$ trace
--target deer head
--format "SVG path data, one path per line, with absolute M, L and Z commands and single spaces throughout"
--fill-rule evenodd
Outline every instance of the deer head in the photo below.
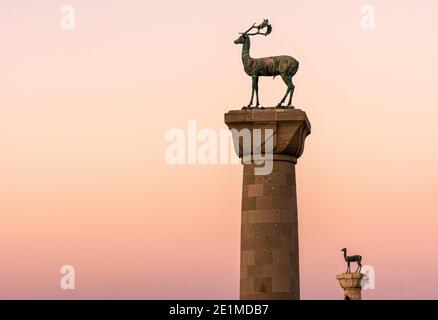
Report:
M 233 42 L 236 44 L 243 44 L 247 40 L 249 36 L 258 35 L 262 35 L 266 36 L 272 32 L 272 27 L 269 23 L 268 19 L 264 19 L 262 23 L 257 26 L 256 27 L 255 23 L 246 31 L 242 33 L 241 34 L 240 32 L 241 36 Z M 257 31 L 252 33 L 248 33 L 253 29 L 257 29 Z M 261 32 L 259 31 L 265 28 L 266 28 L 266 32 Z

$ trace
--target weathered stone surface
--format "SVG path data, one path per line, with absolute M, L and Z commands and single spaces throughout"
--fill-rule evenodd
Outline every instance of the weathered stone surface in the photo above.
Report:
M 291 289 L 290 286 L 290 280 L 289 276 L 285 276 L 287 277 L 276 277 L 272 279 L 272 288 L 273 292 L 282 293 L 289 293 Z
M 268 277 L 264 278 L 254 278 L 254 292 L 257 293 L 271 293 L 272 291 L 272 279 L 271 277 Z
M 303 151 L 305 138 L 310 132 L 310 124 L 305 113 L 297 109 L 269 109 L 267 110 L 245 110 L 231 111 L 225 114 L 225 121 L 229 128 L 238 130 L 245 129 L 269 128 L 274 130 L 273 140 L 274 152 L 272 163 L 272 173 L 265 175 L 255 175 L 255 163 L 245 163 L 243 171 L 242 205 L 241 248 L 241 265 L 240 298 L 245 299 L 263 300 L 278 299 L 299 299 L 299 269 L 297 207 L 295 172 L 295 163 Z M 241 158 L 243 155 L 242 140 L 239 140 L 238 153 Z

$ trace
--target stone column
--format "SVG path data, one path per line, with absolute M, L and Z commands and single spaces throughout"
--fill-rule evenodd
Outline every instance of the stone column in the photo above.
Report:
M 311 127 L 305 112 L 297 109 L 252 109 L 231 111 L 225 114 L 225 122 L 230 129 L 235 129 L 240 132 L 244 129 L 248 129 L 252 134 L 254 129 L 272 129 L 273 155 L 272 160 L 272 171 L 267 174 L 260 175 L 254 170 L 258 165 L 254 161 L 244 162 L 241 219 L 241 245 L 240 298 L 244 300 L 295 300 L 300 298 L 299 273 L 298 230 L 295 164 L 303 152 L 305 139 L 310 133 Z M 244 147 L 241 139 L 234 142 L 240 158 L 253 156 Z M 262 131 L 262 142 L 266 139 Z
M 347 300 L 361 300 L 361 293 L 362 289 L 361 285 L 361 281 L 363 277 L 363 274 L 359 273 L 344 273 L 336 276 L 336 277 L 344 291 L 344 299 Z

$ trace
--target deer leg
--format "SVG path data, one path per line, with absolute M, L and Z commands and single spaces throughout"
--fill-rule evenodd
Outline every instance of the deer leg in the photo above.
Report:
M 250 108 L 248 107 L 252 107 L 253 100 L 254 92 L 255 91 L 253 87 L 252 90 L 252 92 L 250 101 L 247 107 Z
M 291 87 L 290 91 L 289 100 L 287 106 L 291 106 L 292 102 L 292 99 L 295 87 L 292 81 L 292 78 L 291 81 Z
M 248 107 L 252 107 L 254 95 L 254 93 L 256 90 L 256 88 L 258 84 L 258 77 L 256 76 L 252 76 L 252 90 L 251 99 L 249 104 Z
M 259 107 L 259 103 L 258 88 L 258 82 L 259 78 L 260 77 L 257 76 L 253 77 L 253 85 L 255 89 L 256 95 L 256 107 Z
M 288 78 L 282 75 L 282 78 L 285 83 L 286 83 L 287 87 L 286 93 L 285 94 L 281 100 L 278 104 L 277 106 L 278 108 L 282 107 L 282 105 L 286 99 L 291 90 L 292 86 L 292 83 L 291 78 Z
M 355 272 L 360 272 L 362 267 L 361 261 L 359 259 L 358 264 L 358 270 Z

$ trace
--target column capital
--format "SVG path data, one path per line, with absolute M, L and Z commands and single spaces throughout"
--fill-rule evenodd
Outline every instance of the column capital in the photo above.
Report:
M 231 131 L 233 128 L 239 132 L 243 129 L 248 129 L 252 135 L 254 129 L 273 129 L 273 147 L 274 159 L 280 155 L 290 157 L 290 159 L 298 159 L 302 154 L 304 150 L 304 145 L 306 137 L 311 133 L 311 126 L 309 121 L 305 112 L 299 109 L 277 109 L 274 108 L 270 109 L 231 110 L 225 114 L 225 122 Z M 245 155 L 243 150 L 242 139 L 239 139 L 239 146 L 234 146 L 238 150 L 238 155 L 241 159 Z M 262 131 L 262 141 L 265 141 L 264 135 Z
M 341 273 L 343 274 L 338 274 L 336 277 L 339 282 L 339 283 L 344 290 L 344 299 L 347 300 L 361 300 L 361 293 L 362 289 L 361 282 L 363 275 L 362 273 Z

